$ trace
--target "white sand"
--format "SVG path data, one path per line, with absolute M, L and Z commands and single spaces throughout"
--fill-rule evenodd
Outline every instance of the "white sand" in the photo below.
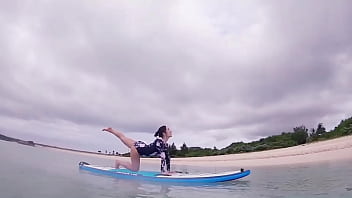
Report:
M 172 158 L 171 165 L 187 165 L 192 166 L 215 167 L 213 166 L 222 167 L 246 167 L 244 168 L 263 166 L 286 165 L 305 163 L 335 162 L 347 160 L 352 160 L 352 135 L 340 138 L 292 147 L 259 152 L 213 156 L 203 157 L 181 158 Z M 101 158 L 126 160 L 130 159 L 125 157 L 109 156 L 94 154 L 79 153 L 81 154 L 95 156 Z M 143 158 L 140 163 L 160 163 L 160 159 L 156 158 Z

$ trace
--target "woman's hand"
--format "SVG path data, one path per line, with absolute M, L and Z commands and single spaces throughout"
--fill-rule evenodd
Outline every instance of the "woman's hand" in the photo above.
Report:
M 162 172 L 161 175 L 166 176 L 172 176 L 172 172 Z

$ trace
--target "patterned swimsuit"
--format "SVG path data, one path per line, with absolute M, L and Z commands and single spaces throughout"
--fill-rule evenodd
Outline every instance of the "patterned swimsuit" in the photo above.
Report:
M 161 138 L 157 138 L 153 143 L 149 144 L 149 145 L 142 141 L 136 141 L 134 145 L 138 152 L 140 156 L 159 156 L 161 159 L 161 172 L 165 172 L 165 166 L 167 171 L 170 171 L 170 156 L 168 150 L 168 144 L 164 142 Z

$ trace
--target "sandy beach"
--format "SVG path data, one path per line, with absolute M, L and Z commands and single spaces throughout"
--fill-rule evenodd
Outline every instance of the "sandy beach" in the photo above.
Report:
M 339 161 L 352 160 L 352 135 L 340 138 L 324 141 L 301 145 L 293 147 L 265 151 L 259 152 L 213 156 L 202 157 L 180 158 L 172 158 L 171 164 L 179 166 L 183 165 L 209 167 L 247 167 L 245 168 L 265 166 L 289 165 L 310 163 L 331 162 L 335 163 Z M 99 158 L 112 159 L 128 160 L 130 158 L 114 156 L 109 156 L 96 154 L 78 153 L 81 155 L 86 155 L 95 156 Z M 156 158 L 142 158 L 140 163 L 160 163 L 160 159 Z M 72 151 L 64 151 L 67 152 L 74 152 Z

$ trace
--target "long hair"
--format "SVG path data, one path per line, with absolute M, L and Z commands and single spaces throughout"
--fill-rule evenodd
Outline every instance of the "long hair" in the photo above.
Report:
M 155 132 L 154 136 L 156 137 L 160 137 L 163 138 L 164 133 L 165 133 L 167 128 L 166 127 L 164 124 L 163 126 L 159 127 L 160 128 L 156 131 L 158 132 Z

